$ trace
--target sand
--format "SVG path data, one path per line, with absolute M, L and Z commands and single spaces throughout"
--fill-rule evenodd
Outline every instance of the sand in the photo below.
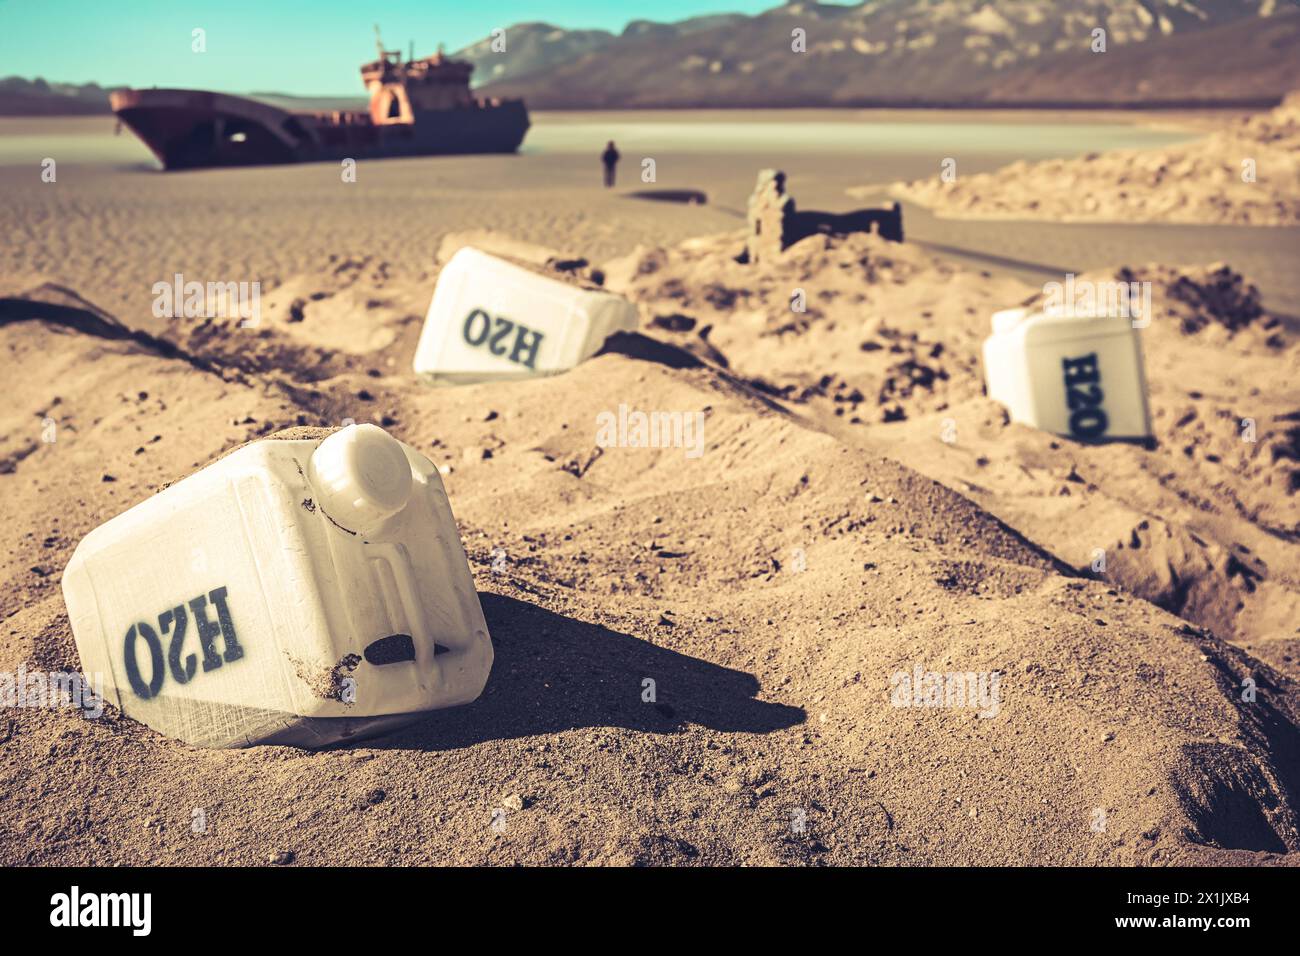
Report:
M 740 236 L 724 212 L 631 201 L 556 185 L 553 198 L 447 199 L 442 219 L 424 230 L 389 206 L 340 214 L 376 247 L 372 257 L 328 253 L 330 214 L 279 204 L 265 236 L 220 218 L 221 229 L 141 237 L 150 257 L 125 243 L 154 186 L 142 183 L 96 226 L 122 219 L 119 270 L 74 257 L 53 270 L 5 274 L 0 347 L 11 398 L 0 411 L 1 669 L 77 667 L 58 580 L 75 543 L 94 526 L 237 445 L 288 428 L 374 420 L 442 465 L 497 654 L 483 698 L 365 744 L 319 752 L 270 747 L 218 752 L 191 749 L 116 715 L 88 721 L 69 710 L 13 709 L 0 713 L 0 860 L 6 863 L 351 864 L 1290 864 L 1300 849 L 1300 696 L 1297 692 L 1297 345 L 1237 264 L 1114 262 L 1153 282 L 1156 317 L 1145 337 L 1157 444 L 1085 446 L 1014 425 L 982 393 L 977 353 L 991 311 L 1039 294 L 1012 275 L 954 264 L 912 244 L 812 237 L 761 268 L 736 264 Z M 523 259 L 546 260 L 520 243 L 586 257 L 641 307 L 642 329 L 565 375 L 506 384 L 427 389 L 409 374 L 418 329 L 455 222 L 464 230 L 494 229 Z M 230 260 L 285 262 L 255 330 L 224 320 L 157 321 L 137 281 L 173 267 L 155 244 L 194 241 Z M 597 447 L 596 416 L 619 408 L 704 412 L 706 449 Z M 916 673 L 999 675 L 996 706 L 929 707 L 896 690 Z M 295 172 L 276 169 L 243 181 L 271 192 Z M 1241 442 L 1240 418 L 1256 419 L 1256 442 Z M 163 197 L 185 180 L 150 177 Z M 1104 574 L 1089 565 L 1097 547 L 1109 557 Z
M 1098 547 L 1110 553 L 1106 578 L 1225 637 L 1236 638 L 1276 667 L 1293 671 L 1297 604 L 1294 543 L 1300 524 L 1295 414 L 1300 395 L 1294 383 L 1297 360 L 1293 335 L 1262 307 L 1258 291 L 1228 266 L 1123 268 L 1080 276 L 1078 281 L 1151 282 L 1154 317 L 1143 337 L 1157 440 L 1154 449 L 1084 446 L 1003 422 L 1000 408 L 983 398 L 980 348 L 991 312 L 1010 303 L 1038 301 L 1042 295 L 1016 282 L 954 267 L 911 246 L 890 244 L 871 237 L 813 238 L 797 244 L 758 281 L 727 254 L 741 244 L 739 235 L 692 241 L 675 250 L 645 250 L 610 268 L 611 279 L 648 307 L 655 330 L 702 354 L 702 341 L 733 374 L 802 413 L 852 446 L 883 450 L 974 500 L 1083 573 Z M 785 299 L 801 288 L 807 311 L 792 311 Z M 1254 441 L 1243 440 L 1245 418 L 1255 422 Z
M 895 185 L 890 192 L 949 217 L 993 219 L 1045 219 L 1057 222 L 1157 222 L 1287 226 L 1300 224 L 1300 92 L 1295 92 L 1270 112 L 1226 122 L 1210 135 L 1189 144 L 1153 150 L 1123 150 L 1036 162 L 1018 161 L 997 172 L 963 176 L 958 165 L 956 178 L 946 180 L 939 176 Z

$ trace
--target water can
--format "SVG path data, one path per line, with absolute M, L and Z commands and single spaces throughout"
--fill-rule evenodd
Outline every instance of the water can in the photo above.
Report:
M 313 747 L 383 732 L 433 710 L 473 701 L 483 690 L 493 659 L 492 646 L 459 533 L 438 470 L 428 459 L 375 425 L 361 424 L 307 438 L 271 437 L 247 443 L 94 529 L 79 543 L 62 577 L 64 599 L 84 671 L 92 681 L 102 676 L 105 699 L 125 714 L 165 734 L 205 748 L 274 743 Z
M 983 359 L 988 395 L 1008 408 L 1011 420 L 1082 441 L 1147 438 L 1152 433 L 1139 331 L 1128 317 L 1016 308 L 995 313 L 992 319 L 993 333 L 983 344 Z
M 445 385 L 514 379 L 564 372 L 598 352 L 611 333 L 636 330 L 638 323 L 637 307 L 621 296 L 585 284 L 552 277 L 518 263 L 467 246 L 460 249 L 441 270 L 416 352 L 413 369 L 425 380 Z

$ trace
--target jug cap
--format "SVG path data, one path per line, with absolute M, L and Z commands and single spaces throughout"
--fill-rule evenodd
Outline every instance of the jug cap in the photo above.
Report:
M 1030 313 L 1030 308 L 1022 306 L 1002 310 L 992 313 L 992 330 L 994 334 L 1001 333 L 1009 331 L 1026 318 Z
M 325 438 L 312 454 L 309 466 L 311 482 L 317 494 L 319 505 L 334 522 L 347 530 L 363 533 L 374 529 L 391 516 L 404 508 L 411 494 L 412 484 L 411 468 L 400 442 L 375 424 L 349 425 Z

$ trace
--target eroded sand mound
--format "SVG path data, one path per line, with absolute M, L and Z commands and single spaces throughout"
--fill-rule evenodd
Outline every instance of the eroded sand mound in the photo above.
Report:
M 942 217 L 991 219 L 1045 219 L 1061 222 L 1162 222 L 1283 226 L 1300 224 L 1300 93 L 1294 93 L 1271 112 L 1244 119 L 1199 141 L 1159 150 L 1131 150 L 1036 162 L 1019 161 L 993 173 L 963 176 L 948 184 L 936 178 L 895 185 L 891 194 L 931 208 Z
M 1085 446 L 1007 423 L 1002 409 L 984 399 L 980 352 L 992 311 L 1041 298 L 1043 293 L 1011 280 L 960 270 L 917 249 L 867 236 L 805 239 L 762 269 L 734 262 L 741 237 L 727 235 L 634 254 L 609 268 L 610 282 L 629 290 L 655 332 L 700 353 L 705 342 L 733 374 L 779 399 L 850 444 L 895 456 L 978 501 L 1069 564 L 1090 574 L 1098 548 L 1108 556 L 1106 578 L 1223 635 L 1246 643 L 1273 663 L 1299 674 L 1295 620 L 1300 609 L 1300 459 L 1296 446 L 1300 433 L 1300 350 L 1247 280 L 1226 265 L 1184 268 L 1151 265 L 1080 276 L 1078 282 L 1150 282 L 1152 320 L 1143 337 L 1156 435 L 1155 447 Z M 806 298 L 806 312 L 790 306 L 796 289 Z
M 1279 652 L 1273 667 L 1129 591 L 1113 576 L 1076 573 L 1091 539 L 1108 545 L 1128 514 L 1214 545 L 1234 536 L 1268 559 L 1274 601 L 1284 600 L 1296 565 L 1288 498 L 1262 460 L 1276 426 L 1265 424 L 1247 455 L 1267 481 L 1172 446 L 1178 407 L 1194 402 L 1208 434 L 1219 411 L 1256 403 L 1261 423 L 1294 381 L 1294 350 L 1255 319 L 1222 339 L 1157 321 L 1152 331 L 1187 347 L 1151 350 L 1161 448 L 1081 447 L 1005 423 L 981 394 L 975 353 L 991 308 L 1027 299 L 1026 287 L 944 266 L 903 245 L 813 237 L 758 273 L 733 262 L 734 237 L 718 237 L 608 265 L 607 280 L 643 304 L 645 329 L 564 376 L 499 385 L 427 390 L 409 376 L 410 337 L 325 367 L 299 348 L 314 318 L 252 330 L 216 323 L 178 352 L 31 317 L 12 304 L 0 328 L 5 368 L 29 384 L 0 411 L 0 492 L 4 502 L 0 666 L 76 667 L 58 577 L 77 540 L 95 525 L 239 443 L 285 427 L 376 420 L 443 466 L 498 656 L 482 699 L 366 745 L 314 754 L 283 748 L 198 752 L 123 719 L 84 720 L 70 711 L 12 710 L 0 753 L 8 798 L 0 804 L 4 862 L 258 863 L 287 852 L 300 863 L 1132 863 L 1284 861 L 1300 848 L 1297 692 Z M 704 451 L 598 445 L 597 417 L 620 407 L 704 414 Z M 897 691 L 914 674 L 998 676 L 998 697 L 975 706 L 927 707 L 930 696 Z M 261 370 L 237 358 L 248 349 L 275 349 L 282 366 Z M 377 310 L 359 310 L 354 342 L 374 342 Z M 418 300 L 422 286 L 383 284 L 389 294 Z M 205 810 L 208 832 L 191 832 L 192 809 Z M 806 293 L 807 311 L 789 309 L 795 288 Z

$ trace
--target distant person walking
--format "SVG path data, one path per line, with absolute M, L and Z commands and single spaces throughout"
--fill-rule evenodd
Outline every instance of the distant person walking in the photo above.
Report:
M 601 156 L 604 171 L 604 185 L 608 188 L 615 186 L 615 174 L 620 155 L 612 139 L 607 145 Z

